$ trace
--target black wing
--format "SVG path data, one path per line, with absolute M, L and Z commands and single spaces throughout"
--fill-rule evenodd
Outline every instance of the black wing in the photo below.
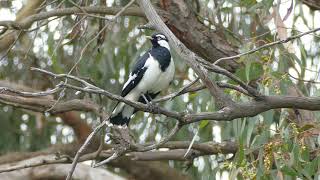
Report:
M 149 51 L 143 55 L 143 56 L 139 58 L 134 66 L 132 71 L 131 74 L 134 78 L 127 80 L 130 82 L 126 82 L 125 87 L 124 86 L 121 95 L 123 97 L 127 95 L 132 89 L 134 89 L 141 80 L 144 74 L 147 69 L 147 67 L 144 67 L 144 66 L 146 62 L 149 57 Z

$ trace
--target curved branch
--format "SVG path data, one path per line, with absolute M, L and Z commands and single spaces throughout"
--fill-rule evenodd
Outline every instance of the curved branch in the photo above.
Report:
M 0 94 L 0 103 L 10 105 L 15 107 L 27 109 L 38 112 L 46 112 L 46 110 L 52 106 L 56 101 L 56 100 L 45 98 L 38 98 L 36 97 L 30 98 L 14 95 L 4 94 Z M 99 106 L 92 102 L 87 100 L 83 100 L 76 99 L 63 102 L 59 102 L 54 108 L 49 111 L 48 112 L 52 114 L 56 114 L 71 111 L 90 111 L 99 114 Z
M 320 30 L 320 27 L 313 29 L 309 31 L 292 36 L 282 40 L 280 40 L 266 44 L 263 45 L 256 48 L 243 53 L 238 54 L 234 56 L 232 56 L 221 58 L 214 62 L 213 65 L 217 65 L 219 63 L 226 60 L 230 60 L 240 58 L 242 56 L 251 54 L 255 52 L 263 49 L 268 48 L 275 45 L 282 44 L 286 43 L 290 41 L 301 37 L 309 34 L 314 33 Z
M 311 8 L 311 9 L 316 10 L 320 10 L 320 2 L 317 0 L 302 0 L 302 2 Z
M 186 152 L 190 142 L 186 141 L 170 141 L 163 144 L 159 147 L 164 148 L 169 148 L 169 151 L 159 151 L 137 152 L 131 152 L 126 155 L 132 160 L 140 161 L 144 161 L 169 160 L 188 160 L 184 157 L 184 153 Z M 67 155 L 59 155 L 51 153 L 49 154 L 39 154 L 34 157 L 26 156 L 25 159 L 19 159 L 20 162 L 10 162 L 9 167 L 7 163 L 0 166 L 0 173 L 13 171 L 32 167 L 36 167 L 51 164 L 72 163 L 72 158 Z M 205 143 L 194 143 L 191 148 L 196 154 L 189 153 L 194 157 L 214 154 L 225 154 L 236 153 L 238 149 L 238 145 L 233 142 L 223 142 L 221 143 L 207 142 Z M 90 160 L 95 160 L 97 157 L 95 151 L 90 153 L 80 156 L 78 162 Z M 108 150 L 104 150 L 100 153 L 98 158 L 107 158 L 113 155 Z M 23 162 L 27 159 L 33 159 L 37 159 L 29 162 Z M 77 147 L 72 147 L 73 151 L 75 151 Z M 60 151 L 59 149 L 55 149 L 55 151 Z
M 261 113 L 273 109 L 284 108 L 305 109 L 303 110 L 320 111 L 320 97 L 308 97 L 286 96 L 265 96 L 263 100 L 259 101 L 252 101 L 243 103 L 239 103 L 232 107 L 227 107 L 219 111 L 215 112 L 204 112 L 196 114 L 192 114 L 186 115 L 185 119 L 186 119 L 187 123 L 192 123 L 206 119 L 218 121 L 230 121 L 239 118 L 248 117 L 252 117 L 257 115 Z
M 168 117 L 174 118 L 182 122 L 182 124 L 187 123 L 191 123 L 203 120 L 204 119 L 220 121 L 230 121 L 237 118 L 250 117 L 254 116 L 260 113 L 267 111 L 271 109 L 284 108 L 290 108 L 310 110 L 320 110 L 320 97 L 306 97 L 284 96 L 260 96 L 261 98 L 257 100 L 252 101 L 243 103 L 236 103 L 230 106 L 225 107 L 219 111 L 215 112 L 204 112 L 193 114 L 186 114 L 181 112 L 171 111 L 161 107 L 157 106 L 150 108 L 149 106 L 142 103 L 131 101 L 102 89 L 91 84 L 89 86 L 93 88 L 84 88 L 66 84 L 65 87 L 76 90 L 91 93 L 104 95 L 110 99 L 122 102 L 138 109 L 145 112 L 149 112 L 155 114 L 162 114 Z M 195 88 L 199 89 L 198 87 Z
M 28 0 L 25 4 L 19 11 L 16 16 L 16 22 L 19 22 L 23 20 L 23 19 L 36 13 L 38 8 L 44 1 L 45 0 Z M 17 39 L 17 33 L 15 32 L 9 31 L 8 33 L 4 34 L 5 33 L 8 29 L 8 27 L 6 26 L 1 30 L 0 35 L 3 34 L 5 35 L 4 36 L 0 38 L 0 53 L 11 48 L 9 48 Z M 20 34 L 23 35 L 23 33 Z
M 65 16 L 82 13 L 84 11 L 89 14 L 101 14 L 114 15 L 118 13 L 119 11 L 123 9 L 123 7 L 108 7 L 92 6 L 89 6 L 85 7 L 81 7 L 81 10 L 77 7 L 65 8 L 57 9 L 46 12 L 42 12 L 25 18 L 20 21 L 16 22 L 17 21 L 0 21 L 0 26 L 6 27 L 8 29 L 21 30 L 25 30 L 29 28 L 33 23 L 38 21 L 47 19 L 53 17 L 60 17 Z M 142 11 L 137 7 L 130 7 L 132 8 L 128 8 L 120 15 L 125 16 L 135 16 L 144 17 L 144 15 Z M 5 31 L 1 32 L 4 33 Z

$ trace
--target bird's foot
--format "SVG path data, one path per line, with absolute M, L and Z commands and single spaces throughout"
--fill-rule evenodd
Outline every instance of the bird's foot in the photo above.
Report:
M 158 114 L 160 113 L 160 111 L 158 107 L 159 106 L 155 106 L 157 105 L 155 104 L 151 101 L 149 101 L 147 97 L 143 94 L 142 96 L 144 99 L 148 107 L 148 111 L 151 112 Z
M 148 105 L 148 109 L 150 113 L 151 112 L 155 114 L 160 114 L 160 110 L 158 106 L 154 103 L 152 102 L 150 102 L 146 105 Z

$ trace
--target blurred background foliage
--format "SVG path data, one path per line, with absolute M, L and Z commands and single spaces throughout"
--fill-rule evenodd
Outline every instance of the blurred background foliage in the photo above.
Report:
M 138 26 L 147 23 L 143 18 L 133 17 L 118 17 L 115 23 L 110 25 L 106 32 L 102 43 L 93 42 L 84 50 L 85 45 L 99 32 L 100 18 L 77 16 L 73 15 L 60 18 L 52 18 L 33 25 L 13 47 L 7 54 L 2 54 L 0 64 L 0 78 L 30 87 L 37 90 L 53 88 L 57 81 L 35 72 L 30 71 L 30 67 L 38 67 L 58 73 L 67 73 L 84 53 L 73 74 L 80 77 L 89 78 L 91 82 L 118 95 L 128 76 L 130 68 L 134 62 L 151 45 L 144 36 L 153 33 L 149 30 L 138 30 Z M 287 109 L 276 109 L 251 117 L 239 119 L 228 122 L 203 121 L 186 126 L 175 136 L 174 140 L 191 140 L 197 131 L 196 142 L 215 141 L 213 142 L 232 141 L 240 144 L 240 150 L 236 154 L 203 156 L 195 159 L 191 168 L 184 172 L 198 179 L 227 179 L 225 177 L 243 179 L 315 179 L 319 178 L 319 158 L 316 154 L 320 139 L 317 134 L 319 112 L 309 112 L 308 119 L 298 119 L 304 116 Z M 296 0 L 228 0 L 224 1 L 212 0 L 188 0 L 189 3 L 197 14 L 200 21 L 209 28 L 223 32 L 223 36 L 232 44 L 239 47 L 241 53 L 258 46 L 294 35 L 320 26 L 319 11 L 310 10 L 309 7 Z M 312 34 L 292 41 L 288 43 L 275 46 L 241 57 L 240 61 L 243 66 L 237 70 L 236 75 L 246 82 L 257 88 L 265 95 L 288 95 L 294 89 L 302 93 L 292 95 L 319 96 L 319 55 L 320 51 L 318 35 Z M 0 105 L 0 154 L 15 151 L 35 151 L 43 149 L 53 144 L 65 144 L 75 141 L 75 136 L 71 128 L 63 123 L 60 117 L 37 113 L 4 105 Z M 130 129 L 139 142 L 158 140 L 174 126 L 174 119 L 138 112 L 131 122 Z M 197 112 L 216 111 L 213 100 L 206 89 L 195 93 L 186 94 L 161 104 L 165 108 L 177 111 Z M 192 70 L 173 52 L 176 69 L 175 81 L 163 95 L 176 91 L 184 85 L 196 78 Z M 68 90 L 62 99 L 91 99 L 110 110 L 115 103 L 107 99 Z M 15 15 L 26 1 L 8 1 L 8 6 L 0 7 L 1 20 L 14 19 Z M 42 11 L 48 11 L 59 7 L 70 7 L 74 6 L 71 2 L 58 0 L 46 5 Z M 98 117 L 92 113 L 78 112 L 81 119 L 94 127 L 98 122 Z M 247 101 L 249 98 L 232 90 L 225 90 L 235 101 Z M 129 2 L 125 0 L 107 0 L 107 6 L 122 6 Z M 169 161 L 169 165 L 183 171 L 185 167 L 183 162 Z M 224 77 L 212 74 L 212 79 L 232 83 L 234 83 Z M 96 5 L 100 1 L 86 1 L 87 5 Z

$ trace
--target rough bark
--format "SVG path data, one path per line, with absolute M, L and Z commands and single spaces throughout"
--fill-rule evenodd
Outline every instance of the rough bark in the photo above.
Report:
M 316 10 L 320 10 L 320 1 L 318 0 L 303 0 L 302 2 L 311 8 L 311 9 Z
M 238 48 L 233 46 L 227 42 L 222 33 L 210 29 L 198 20 L 196 13 L 192 9 L 188 4 L 187 1 L 175 0 L 160 0 L 160 7 L 169 14 L 163 14 L 162 17 L 166 24 L 179 40 L 185 44 L 189 49 L 196 53 L 203 58 L 211 62 L 213 62 L 220 58 L 230 56 L 236 55 L 238 52 Z M 219 64 L 230 71 L 234 72 L 239 65 L 236 61 L 232 60 L 224 61 Z
M 124 170 L 131 175 L 134 179 L 145 180 L 150 180 L 150 178 L 153 180 L 189 180 L 190 178 L 186 175 L 185 175 L 180 172 L 175 170 L 176 169 L 170 168 L 167 164 L 160 162 L 155 162 L 145 161 L 147 162 L 139 161 L 131 161 L 126 157 L 125 157 L 111 163 L 111 165 L 118 167 L 119 167 Z
M 98 106 L 88 101 L 72 100 L 73 101 L 57 103 L 55 107 L 53 112 L 65 112 L 57 114 L 60 116 L 65 124 L 70 126 L 74 131 L 76 135 L 79 142 L 83 142 L 92 130 L 90 126 L 86 123 L 81 120 L 77 112 L 71 111 L 79 109 L 83 111 L 83 107 L 88 108 L 89 111 L 93 110 L 97 112 L 99 108 Z M 17 94 L 11 93 L 6 94 L 2 93 L 0 95 L 0 103 L 8 104 L 8 103 L 16 107 L 20 107 L 32 110 L 38 112 L 42 112 L 49 108 L 55 104 L 56 100 L 54 100 L 52 95 L 43 96 L 35 98 L 20 97 Z M 36 90 L 26 86 L 17 83 L 1 80 L 0 83 L 0 87 L 4 87 L 14 89 L 19 91 L 36 92 Z M 59 111 L 62 109 L 70 109 L 66 111 Z
M 37 12 L 37 8 L 45 1 L 43 0 L 28 0 L 25 6 L 17 13 L 16 18 L 16 22 L 20 22 L 21 21 L 26 17 L 34 14 Z M 17 32 L 9 32 L 5 34 L 4 35 L 2 39 L 0 39 L 0 53 L 6 51 L 16 39 L 17 37 Z
M 110 163 L 109 165 L 113 167 L 118 167 L 125 171 L 128 175 L 130 177 L 134 179 L 139 179 L 168 180 L 186 180 L 191 179 L 186 175 L 184 175 L 179 171 L 173 168 L 169 167 L 166 163 L 145 161 L 137 161 L 133 160 L 129 157 L 124 156 L 116 161 Z M 71 157 L 73 157 L 80 144 L 74 143 L 73 144 L 61 145 L 55 145 L 49 148 L 42 151 L 34 152 L 22 152 L 10 153 L 0 157 L 0 169 L 11 166 L 19 164 L 26 165 L 25 160 L 35 159 L 33 161 L 39 162 L 39 159 L 54 159 L 62 155 L 68 155 Z M 99 141 L 97 140 L 92 143 L 85 153 L 93 152 L 97 149 L 99 145 Z M 111 148 L 107 145 L 103 148 L 105 149 Z M 4 174 L 1 172 L 0 177 Z
M 89 134 L 91 133 L 92 129 L 87 123 L 80 119 L 79 115 L 77 112 L 69 111 L 71 112 L 67 112 L 60 114 L 60 116 L 65 124 L 71 127 L 72 127 L 73 130 L 79 142 L 84 142 Z
M 53 165 L 48 165 L 37 167 L 24 169 L 16 171 L 10 172 L 1 173 L 0 176 L 1 180 L 64 180 L 71 165 L 69 164 L 51 164 Z M 83 164 L 79 164 L 77 168 L 74 173 L 74 179 L 81 180 L 106 180 L 104 179 L 113 180 L 125 180 L 125 178 L 123 178 L 105 169 L 93 168 L 91 166 Z M 19 163 L 27 163 L 28 160 L 24 161 Z M 42 157 L 40 156 L 39 155 L 38 159 Z

